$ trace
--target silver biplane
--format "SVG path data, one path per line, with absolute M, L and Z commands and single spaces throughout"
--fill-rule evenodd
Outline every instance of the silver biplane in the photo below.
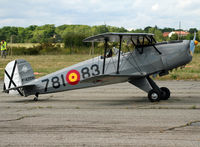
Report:
M 194 53 L 195 45 L 198 43 L 195 39 L 191 40 L 165 42 L 157 43 L 154 38 L 154 34 L 144 33 L 105 33 L 83 39 L 84 42 L 104 42 L 104 55 L 93 58 L 55 72 L 39 78 L 35 79 L 34 73 L 29 63 L 21 58 L 8 63 L 5 69 L 4 86 L 4 92 L 12 94 L 19 94 L 23 96 L 35 95 L 34 100 L 38 100 L 38 95 L 44 94 L 84 88 L 118 83 L 123 82 L 128 82 L 148 93 L 148 99 L 153 102 L 170 99 L 170 90 L 165 87 L 160 87 L 154 82 L 150 76 L 156 74 L 162 76 L 167 75 L 169 71 L 175 68 L 186 65 L 188 63 L 192 60 L 192 54 Z M 131 44 L 134 49 L 126 52 L 122 52 L 122 43 L 124 42 Z M 118 42 L 118 48 L 109 49 L 108 44 L 110 42 Z

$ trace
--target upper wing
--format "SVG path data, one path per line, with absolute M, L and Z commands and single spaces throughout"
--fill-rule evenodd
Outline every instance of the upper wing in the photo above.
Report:
M 122 37 L 122 40 L 125 41 L 134 41 L 136 45 L 140 45 L 136 43 L 138 43 L 139 40 L 141 42 L 146 41 L 151 42 L 149 41 L 154 42 L 155 42 L 155 39 L 153 38 L 154 34 L 146 33 L 104 33 L 102 34 L 101 34 L 89 37 L 83 40 L 85 42 L 104 42 L 106 40 L 110 42 L 118 42 L 120 41 L 120 37 Z
M 145 77 L 146 75 L 146 73 L 133 73 L 135 74 L 124 75 L 120 74 L 116 74 L 102 75 L 89 78 L 82 81 L 80 82 L 83 83 L 89 83 L 87 82 L 91 83 L 89 82 L 94 83 L 110 83 L 123 82 L 133 79 L 142 78 L 140 77 Z

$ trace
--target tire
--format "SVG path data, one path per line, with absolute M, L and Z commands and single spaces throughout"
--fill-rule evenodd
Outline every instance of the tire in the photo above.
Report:
M 161 87 L 160 90 L 162 91 L 161 95 L 161 99 L 164 100 L 168 100 L 170 97 L 170 90 L 169 89 L 165 87 Z
M 161 94 L 153 89 L 149 91 L 148 95 L 148 99 L 152 102 L 159 102 L 161 98 Z
M 34 99 L 34 101 L 38 101 L 38 97 L 34 97 L 33 101 Z

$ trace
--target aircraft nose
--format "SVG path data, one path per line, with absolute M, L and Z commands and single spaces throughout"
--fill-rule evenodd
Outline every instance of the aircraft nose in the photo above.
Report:
M 198 41 L 196 40 L 191 40 L 190 43 L 190 51 L 193 56 L 195 50 L 195 46 L 199 45 L 198 44 Z

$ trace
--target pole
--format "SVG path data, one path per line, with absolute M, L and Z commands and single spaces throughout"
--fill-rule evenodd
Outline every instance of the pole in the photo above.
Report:
M 178 36 L 178 40 L 180 40 L 181 34 L 181 21 L 179 21 L 179 31 Z
M 13 40 L 13 36 L 12 34 L 10 40 L 11 46 L 11 50 L 9 52 L 12 57 L 12 46 Z
M 94 55 L 94 42 L 92 42 L 92 55 Z

